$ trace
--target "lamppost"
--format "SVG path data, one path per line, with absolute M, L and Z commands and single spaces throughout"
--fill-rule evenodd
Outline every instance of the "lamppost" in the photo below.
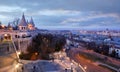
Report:
M 60 53 L 59 58 L 61 61 L 62 63 L 62 57 Z
M 86 72 L 87 70 L 87 65 L 86 65 L 83 67 Z
M 85 71 L 87 68 L 86 64 L 84 67 Z
M 82 67 L 79 63 L 79 67 L 83 70 L 81 71 L 86 72 L 87 66 Z
M 73 72 L 73 66 L 72 68 L 73 64 L 72 62 L 71 65 L 71 72 Z

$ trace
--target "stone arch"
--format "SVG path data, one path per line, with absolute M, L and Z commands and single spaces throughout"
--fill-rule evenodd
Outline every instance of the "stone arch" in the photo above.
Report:
M 12 40 L 12 38 L 11 34 L 7 33 L 6 33 L 2 35 L 2 37 L 4 41 L 8 41 Z

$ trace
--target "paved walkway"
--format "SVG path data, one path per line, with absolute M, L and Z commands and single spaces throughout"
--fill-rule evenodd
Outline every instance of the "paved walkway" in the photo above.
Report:
M 24 69 L 23 72 L 86 72 L 84 71 L 83 70 L 80 65 L 73 60 L 71 60 L 67 57 L 65 55 L 67 54 L 63 53 L 60 53 L 61 56 L 59 56 L 61 57 L 54 60 L 55 61 L 51 60 L 52 61 L 48 60 L 41 60 L 30 62 L 24 65 Z
M 58 72 L 64 72 L 62 70 L 64 69 L 58 64 L 54 62 L 45 60 L 38 60 L 40 61 L 35 61 L 27 64 L 25 65 L 24 66 L 23 72 L 51 72 L 49 71 L 53 72 L 55 71 Z

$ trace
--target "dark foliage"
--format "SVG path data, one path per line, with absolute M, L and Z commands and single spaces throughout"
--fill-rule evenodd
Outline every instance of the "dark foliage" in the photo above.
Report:
M 40 58 L 41 59 L 49 59 L 49 54 L 54 53 L 54 52 L 62 50 L 64 45 L 65 45 L 66 41 L 65 37 L 63 36 L 58 36 L 50 34 L 39 34 L 34 37 L 33 38 L 31 43 L 28 47 L 27 50 L 30 55 L 33 56 L 33 55 L 30 54 L 34 54 L 35 55 L 37 52 L 37 58 L 36 59 Z
M 18 56 L 22 59 L 29 60 L 31 58 L 31 54 L 24 54 L 22 53 Z
M 94 42 L 88 42 L 90 43 L 86 43 L 86 46 L 88 50 L 92 50 L 98 53 L 109 56 L 116 58 L 120 58 L 118 56 L 118 54 L 114 49 L 111 54 L 109 54 L 109 50 L 110 46 L 106 44 L 102 43 L 103 44 L 98 45 Z

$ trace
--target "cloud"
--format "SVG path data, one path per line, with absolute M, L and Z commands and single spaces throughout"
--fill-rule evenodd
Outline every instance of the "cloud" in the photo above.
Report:
M 4 5 L 0 5 L 0 21 L 5 24 L 8 24 L 8 22 L 12 22 L 14 18 L 18 18 L 22 15 L 19 14 L 23 14 L 21 13 L 28 11 L 26 10 L 28 9 L 17 6 L 12 6 Z
M 1 15 L 0 14 L 0 19 L 6 19 L 8 17 Z
M 23 12 L 25 12 L 27 9 L 16 6 L 17 7 L 11 6 L 0 6 L 0 12 L 20 12 L 18 11 Z
M 6 21 L 8 22 L 13 19 L 7 16 L 1 15 L 0 16 L 0 23 L 1 21 L 4 25 L 4 21 L 5 23 Z
M 5 1 L 7 0 L 2 1 L 4 0 L 0 1 L 0 5 L 15 6 L 19 6 L 23 8 L 25 7 L 31 11 L 31 12 L 36 11 L 43 9 L 60 9 L 71 10 L 86 11 L 100 11 L 109 13 L 110 12 L 115 12 L 119 13 L 120 11 L 119 6 L 120 8 L 120 0 L 103 0 L 105 1 L 97 0 L 49 0 L 51 1 L 47 0 L 16 0 L 18 1 L 14 0 L 9 0 Z
M 75 11 L 69 10 L 57 9 L 59 10 L 43 10 L 39 11 L 40 16 L 41 15 L 52 16 L 64 16 L 69 15 L 67 16 L 72 15 L 79 15 L 81 13 L 79 11 Z
M 73 16 L 80 15 L 82 13 L 79 11 L 71 10 L 57 9 L 51 9 L 53 10 L 49 9 L 42 9 L 44 10 L 39 10 L 36 12 L 31 12 L 33 13 L 29 12 L 27 15 L 38 15 L 51 16 Z
M 0 0 L 0 16 L 1 14 L 0 20 L 2 20 L 2 22 L 7 24 L 8 22 L 17 17 L 21 18 L 22 13 L 24 12 L 27 19 L 32 16 L 37 27 L 38 26 L 42 25 L 47 26 L 62 26 L 64 25 L 65 27 L 70 26 L 74 27 L 89 26 L 100 26 L 104 25 L 108 26 L 109 25 L 113 26 L 113 24 L 117 27 L 119 26 L 116 26 L 120 24 L 120 8 L 119 10 L 120 4 L 120 0 L 102 0 L 104 1 L 98 0 L 49 0 L 14 0 Z M 7 20 L 4 19 L 8 18 L 7 19 Z
M 91 21 L 96 19 L 105 18 L 115 18 L 118 22 L 120 19 L 119 15 L 114 13 L 105 14 L 101 13 L 103 14 L 99 14 L 95 13 L 94 15 L 94 12 L 92 16 L 92 14 L 85 16 L 78 18 L 80 17 L 76 18 L 69 18 L 61 22 L 61 24 L 67 24 L 73 22 L 71 23 L 75 22 L 73 23 L 80 22 Z

